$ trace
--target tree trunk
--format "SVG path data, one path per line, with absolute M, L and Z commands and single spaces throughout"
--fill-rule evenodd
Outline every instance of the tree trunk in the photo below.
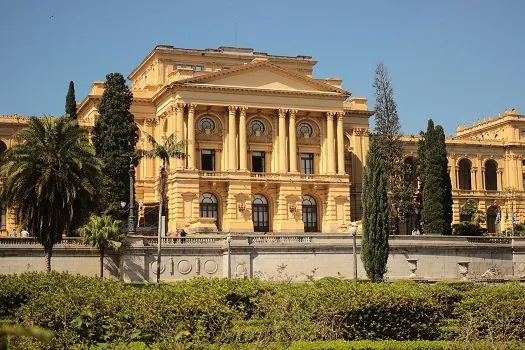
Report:
M 105 250 L 103 245 L 101 245 L 99 249 L 100 253 L 100 277 L 103 278 L 104 270 L 103 261 L 104 263 L 104 256 Z
M 45 252 L 46 266 L 47 272 L 51 272 L 51 264 L 52 252 L 52 248 L 53 246 L 49 244 L 47 244 L 43 247 L 45 248 Z

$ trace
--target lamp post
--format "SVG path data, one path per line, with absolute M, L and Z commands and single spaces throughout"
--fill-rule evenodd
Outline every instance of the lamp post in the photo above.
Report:
M 227 263 L 228 270 L 227 277 L 230 278 L 231 278 L 231 245 L 232 237 L 230 233 L 229 232 L 226 238 L 227 245 L 227 249 L 228 265 Z
M 353 278 L 354 282 L 357 282 L 357 266 L 356 241 L 356 237 L 358 226 L 356 222 L 351 222 L 350 233 L 352 234 L 353 240 Z
M 135 169 L 133 160 L 134 160 L 132 155 L 130 158 L 129 174 L 130 178 L 130 192 L 129 205 L 128 228 L 128 234 L 135 234 L 136 232 L 135 221 L 135 216 L 134 193 L 134 185 Z

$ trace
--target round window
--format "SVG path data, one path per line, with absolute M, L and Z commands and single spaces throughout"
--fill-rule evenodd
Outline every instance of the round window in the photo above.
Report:
M 215 124 L 211 118 L 207 117 L 200 119 L 200 128 L 204 130 L 214 130 L 215 128 Z
M 300 125 L 299 123 L 298 130 L 299 134 L 311 136 L 313 132 L 313 130 L 310 124 L 306 123 L 301 123 Z
M 256 120 L 252 122 L 250 127 L 252 132 L 254 133 L 258 132 L 262 133 L 265 130 L 264 125 L 261 121 L 257 120 Z

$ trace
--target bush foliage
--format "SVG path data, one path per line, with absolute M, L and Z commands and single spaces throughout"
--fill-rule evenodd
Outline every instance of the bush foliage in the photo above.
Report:
M 110 348 L 145 348 L 151 345 L 159 349 L 195 349 L 206 348 L 213 344 L 255 344 L 266 349 L 279 345 L 310 349 L 309 345 L 300 346 L 296 344 L 323 341 L 328 344 L 336 340 L 361 340 L 424 341 L 463 339 L 469 341 L 488 340 L 492 342 L 525 339 L 523 324 L 525 312 L 521 307 L 525 301 L 525 287 L 516 284 L 501 286 L 480 286 L 467 283 L 420 285 L 410 282 L 398 282 L 390 284 L 353 283 L 349 281 L 333 279 L 304 284 L 268 283 L 257 280 L 213 279 L 198 279 L 170 284 L 146 284 L 134 285 L 96 278 L 70 275 L 62 273 L 27 273 L 20 275 L 0 275 L 0 318 L 11 320 L 23 326 L 37 326 L 56 331 L 56 337 L 48 344 L 39 344 L 37 340 L 19 337 L 16 348 L 104 348 L 105 344 L 116 344 Z M 411 349 L 452 349 L 450 342 L 427 342 L 428 347 L 407 347 Z M 338 349 L 355 349 L 347 345 L 328 347 Z M 362 347 L 368 349 L 398 349 L 393 347 Z

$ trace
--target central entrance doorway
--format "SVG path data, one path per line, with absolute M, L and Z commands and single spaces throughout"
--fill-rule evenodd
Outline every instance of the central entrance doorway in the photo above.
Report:
M 267 199 L 263 196 L 259 194 L 253 195 L 252 208 L 252 216 L 254 227 L 254 232 L 270 232 L 269 223 L 269 209 Z

